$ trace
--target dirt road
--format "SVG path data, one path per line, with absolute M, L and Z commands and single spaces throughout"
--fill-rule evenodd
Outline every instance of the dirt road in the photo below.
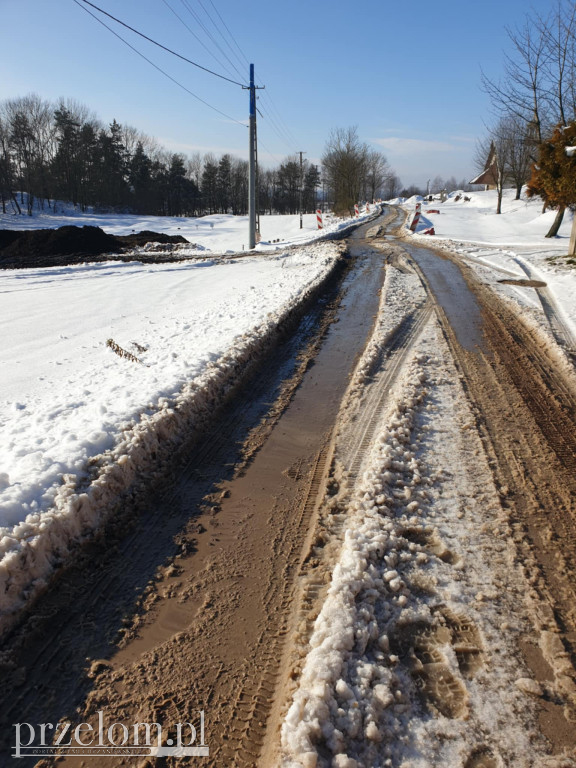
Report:
M 3 649 L 2 736 L 4 755 L 10 747 L 12 722 L 98 724 L 98 712 L 105 712 L 106 723 L 162 723 L 165 742 L 176 738 L 175 723 L 199 723 L 202 710 L 209 758 L 78 758 L 66 755 L 63 765 L 156 765 L 271 766 L 277 755 L 279 726 L 286 709 L 286 699 L 301 673 L 303 652 L 336 562 L 344 525 L 335 514 L 327 527 L 327 505 L 345 476 L 350 491 L 359 480 L 387 394 L 401 372 L 418 337 L 438 319 L 457 366 L 509 525 L 498 535 L 514 537 L 517 557 L 531 599 L 533 631 L 517 639 L 534 676 L 556 694 L 539 698 L 540 729 L 554 754 L 571 747 L 575 703 L 574 666 L 576 647 L 576 476 L 576 393 L 573 379 L 551 350 L 466 269 L 442 255 L 384 238 L 390 214 L 360 228 L 349 242 L 350 263 L 332 287 L 309 308 L 296 329 L 217 417 L 200 445 L 190 446 L 176 457 L 167 479 L 153 489 L 145 507 L 130 511 L 121 525 L 105 530 L 74 566 L 69 567 Z M 355 396 L 355 416 L 341 406 L 359 358 L 372 334 L 386 269 L 420 276 L 426 293 L 373 354 Z M 465 768 L 497 768 L 488 750 L 468 760 Z

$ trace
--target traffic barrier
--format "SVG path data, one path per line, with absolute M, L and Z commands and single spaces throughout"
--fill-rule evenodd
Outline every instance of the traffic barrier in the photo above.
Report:
M 355 204 L 354 209 L 356 218 L 357 217 L 359 216 L 359 209 L 358 204 Z
M 323 228 L 322 211 L 318 208 L 316 212 L 317 224 L 317 229 L 321 230 Z
M 421 203 L 417 203 L 414 217 L 410 226 L 410 230 L 414 233 L 419 222 L 421 214 Z

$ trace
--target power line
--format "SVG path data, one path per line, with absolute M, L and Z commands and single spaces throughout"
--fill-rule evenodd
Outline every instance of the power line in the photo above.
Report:
M 87 8 L 83 6 L 79 0 L 72 0 L 75 3 L 126 45 L 139 56 L 181 88 L 196 99 L 217 113 L 238 124 L 246 127 L 245 123 L 241 122 L 213 106 L 198 96 L 181 83 L 174 78 L 139 51 Z
M 215 55 L 195 32 L 191 28 L 181 16 L 177 12 L 166 0 L 161 0 L 177 18 L 188 31 L 216 62 L 226 70 L 232 72 L 231 68 L 218 59 Z
M 291 143 L 295 146 L 300 143 L 295 140 L 294 136 L 290 130 L 285 123 L 268 90 L 266 90 L 263 94 L 266 100 L 270 102 L 269 107 L 270 111 L 275 113 L 280 124 L 285 134 L 289 139 Z
M 224 35 L 220 27 L 216 22 L 209 11 L 201 0 L 196 0 L 196 1 L 203 11 L 222 40 L 225 46 L 229 49 L 231 54 L 237 59 L 241 67 L 244 67 L 238 56 Z M 235 65 L 232 66 L 236 69 Z
M 235 64 L 230 59 L 210 32 L 206 27 L 201 19 L 198 15 L 192 8 L 187 0 L 181 0 L 182 3 L 188 11 L 201 27 L 207 36 L 218 49 L 220 52 L 238 74 L 242 77 L 242 76 Z
M 230 30 L 216 7 L 212 1 L 213 0 L 208 0 L 214 9 L 235 46 L 243 59 L 245 64 L 249 66 L 248 60 L 239 46 Z
M 213 71 L 179 54 L 142 33 L 92 3 L 88 0 L 81 0 L 83 2 L 136 34 L 173 55 L 190 64 L 219 78 L 244 88 L 244 84 L 231 79 Z M 73 0 L 78 4 L 80 0 Z

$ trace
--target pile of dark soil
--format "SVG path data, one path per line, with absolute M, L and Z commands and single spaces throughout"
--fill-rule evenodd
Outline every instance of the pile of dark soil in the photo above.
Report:
M 34 267 L 63 266 L 86 262 L 103 261 L 111 254 L 118 254 L 127 249 L 141 246 L 149 242 L 170 243 L 187 243 L 186 239 L 179 235 L 173 236 L 147 231 L 125 236 L 115 236 L 107 234 L 99 227 L 89 226 L 65 226 L 57 229 L 17 230 L 0 230 L 0 268 L 8 269 Z
M 165 244 L 170 243 L 186 243 L 190 242 L 180 235 L 170 235 L 163 233 L 157 233 L 150 231 L 141 231 L 141 232 L 123 236 L 116 236 L 116 240 L 125 247 L 140 247 L 150 242 Z

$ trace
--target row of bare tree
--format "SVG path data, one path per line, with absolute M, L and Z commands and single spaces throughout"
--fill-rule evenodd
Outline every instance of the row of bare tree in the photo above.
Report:
M 482 75 L 483 88 L 490 98 L 496 117 L 486 139 L 479 143 L 476 159 L 477 166 L 481 171 L 489 155 L 494 164 L 496 185 L 498 192 L 498 214 L 501 210 L 502 192 L 504 185 L 514 185 L 519 198 L 523 185 L 530 181 L 534 167 L 539 165 L 556 128 L 571 125 L 576 119 L 576 4 L 567 0 L 559 0 L 554 9 L 546 16 L 533 12 L 526 16 L 524 26 L 508 30 L 511 51 L 505 55 L 503 76 L 498 80 Z M 544 192 L 544 204 L 558 209 L 556 220 L 547 236 L 551 237 L 557 234 L 567 203 Z M 576 204 L 576 193 L 571 201 Z M 542 186 L 537 193 L 542 194 Z

